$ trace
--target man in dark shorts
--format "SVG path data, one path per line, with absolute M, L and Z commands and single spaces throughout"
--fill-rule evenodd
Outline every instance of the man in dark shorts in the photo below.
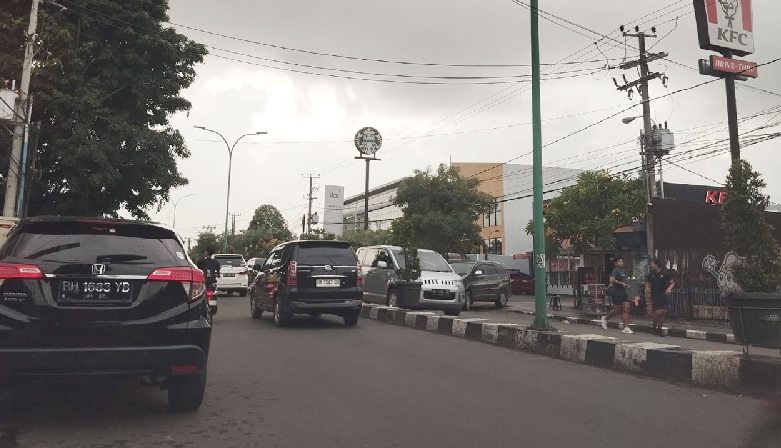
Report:
M 206 247 L 203 257 L 197 262 L 197 266 L 204 274 L 206 286 L 212 288 L 216 288 L 217 278 L 220 277 L 220 265 L 218 261 L 213 258 L 213 249 Z
M 612 299 L 613 309 L 607 315 L 602 317 L 601 324 L 603 329 L 608 329 L 607 322 L 612 318 L 618 315 L 623 314 L 623 333 L 630 334 L 635 333 L 629 328 L 630 308 L 630 304 L 628 291 L 631 286 L 626 283 L 627 277 L 624 268 L 624 263 L 623 259 L 619 257 L 615 261 L 614 267 L 609 280 L 612 287 Z
M 671 293 L 675 283 L 672 277 L 663 269 L 659 260 L 655 259 L 651 261 L 649 268 L 650 272 L 646 278 L 645 287 L 645 297 L 650 297 L 652 302 L 653 318 L 653 329 L 654 333 L 660 336 L 664 336 L 663 329 L 663 325 L 667 314 L 668 298 Z

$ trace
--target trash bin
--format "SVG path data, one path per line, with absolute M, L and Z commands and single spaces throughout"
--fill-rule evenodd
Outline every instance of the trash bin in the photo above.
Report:
M 781 293 L 763 293 L 729 292 L 726 297 L 730 323 L 736 342 L 747 346 L 750 345 L 769 348 L 781 348 Z

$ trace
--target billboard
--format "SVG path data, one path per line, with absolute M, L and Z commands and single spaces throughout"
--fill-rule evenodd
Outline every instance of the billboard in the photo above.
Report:
M 344 216 L 343 212 L 344 206 L 344 186 L 325 185 L 324 194 L 324 206 L 323 225 L 324 231 L 339 236 L 343 236 L 344 224 L 343 226 Z
M 694 0 L 694 4 L 700 48 L 722 53 L 728 51 L 737 56 L 745 56 L 754 52 L 754 42 L 752 8 L 752 0 Z

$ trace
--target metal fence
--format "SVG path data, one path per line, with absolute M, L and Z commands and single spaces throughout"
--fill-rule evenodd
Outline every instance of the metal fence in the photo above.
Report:
M 700 288 L 686 288 L 673 291 L 668 302 L 668 315 L 671 317 L 692 320 L 703 320 L 724 321 L 728 320 L 726 301 L 720 290 Z

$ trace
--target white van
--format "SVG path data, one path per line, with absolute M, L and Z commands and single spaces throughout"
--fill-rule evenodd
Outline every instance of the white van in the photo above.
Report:
M 447 262 L 440 254 L 431 250 L 419 249 L 418 253 L 421 269 L 420 280 L 423 284 L 418 308 L 428 310 L 442 310 L 448 315 L 457 316 L 463 308 L 465 297 L 464 285 L 461 276 L 455 273 Z M 363 297 L 365 302 L 382 304 L 390 306 L 398 306 L 397 298 L 394 285 L 398 278 L 396 271 L 399 267 L 403 267 L 405 260 L 401 253 L 401 248 L 396 246 L 371 246 L 358 249 L 357 254 L 362 267 L 363 277 Z

